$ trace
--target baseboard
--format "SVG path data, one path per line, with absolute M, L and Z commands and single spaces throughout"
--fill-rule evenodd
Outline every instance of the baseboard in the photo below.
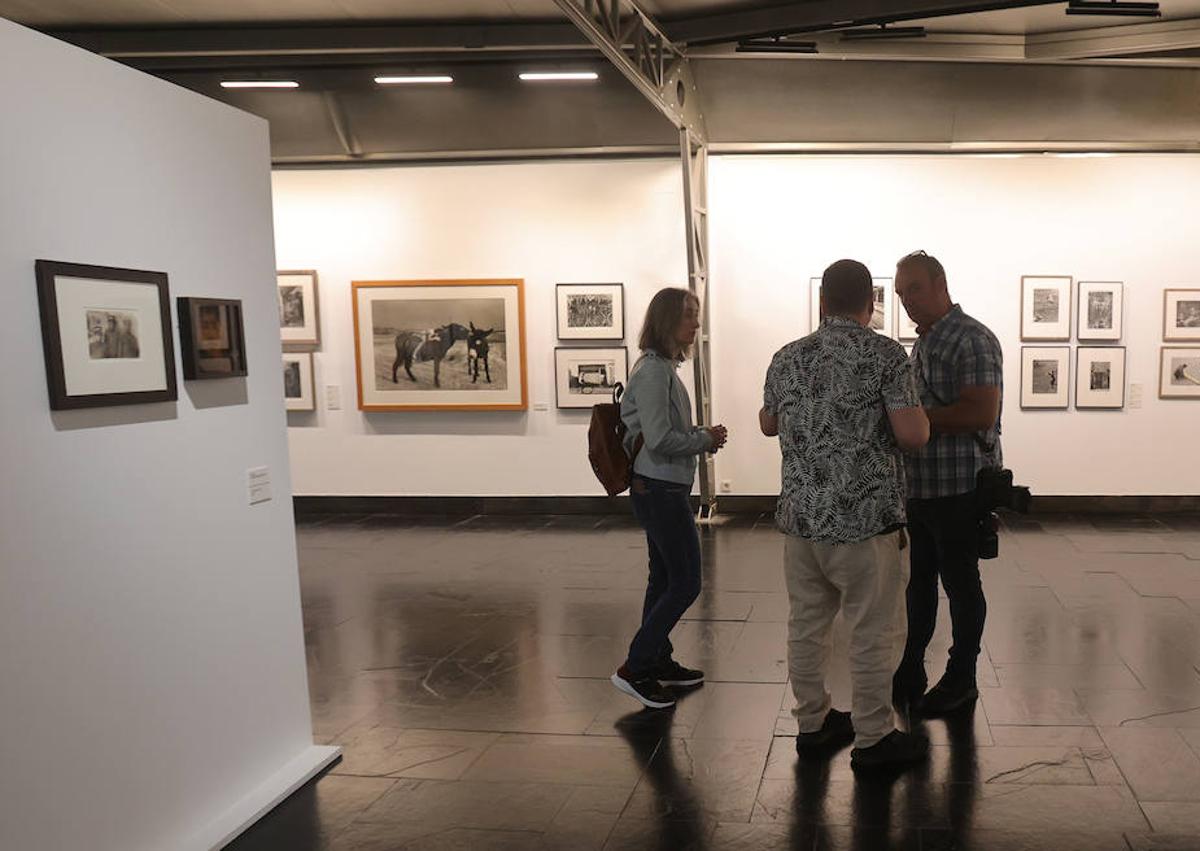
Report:
M 342 749 L 338 747 L 313 745 L 285 765 L 252 792 L 191 840 L 183 847 L 200 851 L 217 851 L 225 847 L 286 799 L 341 758 Z
M 489 496 L 485 497 L 389 496 L 295 496 L 294 507 L 297 518 L 307 519 L 330 515 L 354 514 L 471 516 L 480 515 L 585 515 L 630 514 L 628 497 L 572 496 Z M 1039 496 L 1034 498 L 1032 513 L 1040 515 L 1069 514 L 1175 514 L 1200 512 L 1200 496 Z M 769 514 L 775 511 L 777 497 L 769 495 L 726 495 L 717 498 L 718 511 L 722 514 Z

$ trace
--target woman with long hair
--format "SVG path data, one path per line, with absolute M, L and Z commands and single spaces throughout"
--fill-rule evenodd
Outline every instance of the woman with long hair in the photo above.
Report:
M 664 686 L 689 686 L 703 683 L 703 672 L 684 667 L 674 660 L 669 634 L 701 591 L 701 564 L 699 536 L 689 500 L 700 454 L 718 451 L 727 441 L 725 426 L 694 427 L 690 397 L 677 373 L 679 365 L 690 356 L 700 324 L 700 305 L 695 295 L 684 289 L 668 288 L 658 291 L 648 308 L 638 344 L 642 353 L 631 374 L 621 405 L 621 417 L 627 427 L 626 450 L 634 457 L 631 496 L 634 515 L 646 533 L 649 555 L 649 575 L 641 625 L 630 646 L 628 657 L 611 678 L 615 686 L 650 708 L 664 709 L 676 703 Z

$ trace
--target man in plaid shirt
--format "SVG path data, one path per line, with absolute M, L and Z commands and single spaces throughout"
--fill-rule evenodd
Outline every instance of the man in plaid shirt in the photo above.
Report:
M 907 468 L 911 574 L 907 595 L 909 630 L 904 656 L 893 682 L 893 698 L 898 708 L 918 709 L 926 716 L 943 715 L 977 700 L 976 667 L 986 615 L 986 604 L 979 572 L 976 478 L 981 469 L 1001 466 L 1000 429 L 1003 383 L 1002 347 L 993 333 L 951 301 L 942 263 L 921 251 L 902 258 L 897 265 L 895 289 L 919 334 L 912 357 L 919 392 L 931 425 L 932 436 L 926 447 L 908 456 Z M 924 657 L 936 624 L 939 578 L 949 600 L 953 641 L 944 677 L 926 694 Z

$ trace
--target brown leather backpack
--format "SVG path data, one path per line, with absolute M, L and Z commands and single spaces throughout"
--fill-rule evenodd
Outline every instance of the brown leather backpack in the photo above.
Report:
M 635 440 L 632 458 L 627 454 L 624 447 L 627 428 L 621 418 L 620 401 L 624 391 L 624 385 L 618 382 L 614 388 L 612 403 L 598 403 L 593 407 L 588 436 L 588 457 L 595 474 L 609 496 L 615 496 L 629 489 L 632 479 L 633 463 L 643 444 L 643 437 L 639 434 Z

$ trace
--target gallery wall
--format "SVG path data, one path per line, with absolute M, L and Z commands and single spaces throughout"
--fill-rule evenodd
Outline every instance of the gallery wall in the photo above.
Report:
M 710 180 L 715 416 L 731 427 L 730 444 L 717 459 L 717 476 L 738 493 L 778 493 L 779 468 L 776 442 L 756 436 L 763 375 L 774 350 L 809 330 L 808 280 L 837 258 L 850 257 L 866 263 L 875 276 L 892 276 L 897 258 L 919 248 L 938 256 L 945 266 L 954 299 L 997 334 L 1005 355 L 1003 442 L 1007 463 L 1022 481 L 1044 495 L 1195 495 L 1200 476 L 1200 454 L 1174 449 L 1194 442 L 1200 420 L 1200 400 L 1158 400 L 1164 288 L 1200 287 L 1200 248 L 1193 227 L 1200 210 L 1200 158 L 1193 156 L 1028 156 L 1016 157 L 799 157 L 721 158 L 713 162 Z M 1068 275 L 1082 281 L 1122 281 L 1125 285 L 1126 382 L 1140 387 L 1140 408 L 1129 393 L 1123 410 L 1020 410 L 1021 345 L 1078 347 L 1079 343 L 1022 343 L 1019 335 L 1022 275 Z
M 1200 206 L 1200 159 L 1189 156 L 1028 156 L 712 158 L 710 192 L 715 414 L 731 428 L 731 443 L 716 459 L 717 480 L 733 494 L 770 494 L 778 489 L 778 447 L 756 431 L 763 373 L 773 351 L 808 330 L 808 280 L 841 256 L 860 258 L 879 276 L 890 276 L 898 256 L 920 247 L 944 259 L 956 300 L 997 332 L 1006 355 L 1004 440 L 1008 462 L 1042 495 L 1189 494 L 1200 479 L 1200 456 L 1164 452 L 1163 446 L 1186 445 L 1200 419 L 1200 402 L 1157 399 L 1163 288 L 1199 286 L 1200 250 L 1190 231 Z M 554 283 L 620 281 L 626 285 L 627 343 L 632 349 L 646 302 L 657 286 L 685 281 L 679 166 L 674 160 L 651 160 L 275 172 L 276 235 L 281 268 L 316 269 L 320 275 L 323 344 L 316 356 L 318 389 L 338 387 L 341 410 L 288 415 L 296 493 L 311 495 L 593 495 L 600 492 L 584 458 L 587 414 L 554 410 Z M 359 413 L 356 406 L 350 287 L 353 279 L 525 278 L 531 410 L 525 413 Z M 1136 386 L 1123 411 L 1021 411 L 1019 313 L 1021 275 L 1071 275 L 1077 280 L 1123 280 L 1128 383 Z
M 7 320 L 0 342 L 4 394 L 0 421 L 0 848 L 123 851 L 211 848 L 334 755 L 312 745 L 289 480 L 274 286 L 267 126 L 262 120 L 0 20 L 0 112 L 12 118 L 0 144 L 0 310 Z M 245 379 L 179 383 L 178 402 L 53 412 L 49 408 L 33 263 L 38 258 L 166 272 L 174 296 L 218 296 L 243 300 L 250 372 Z M 269 467 L 276 499 L 248 505 L 247 468 Z

